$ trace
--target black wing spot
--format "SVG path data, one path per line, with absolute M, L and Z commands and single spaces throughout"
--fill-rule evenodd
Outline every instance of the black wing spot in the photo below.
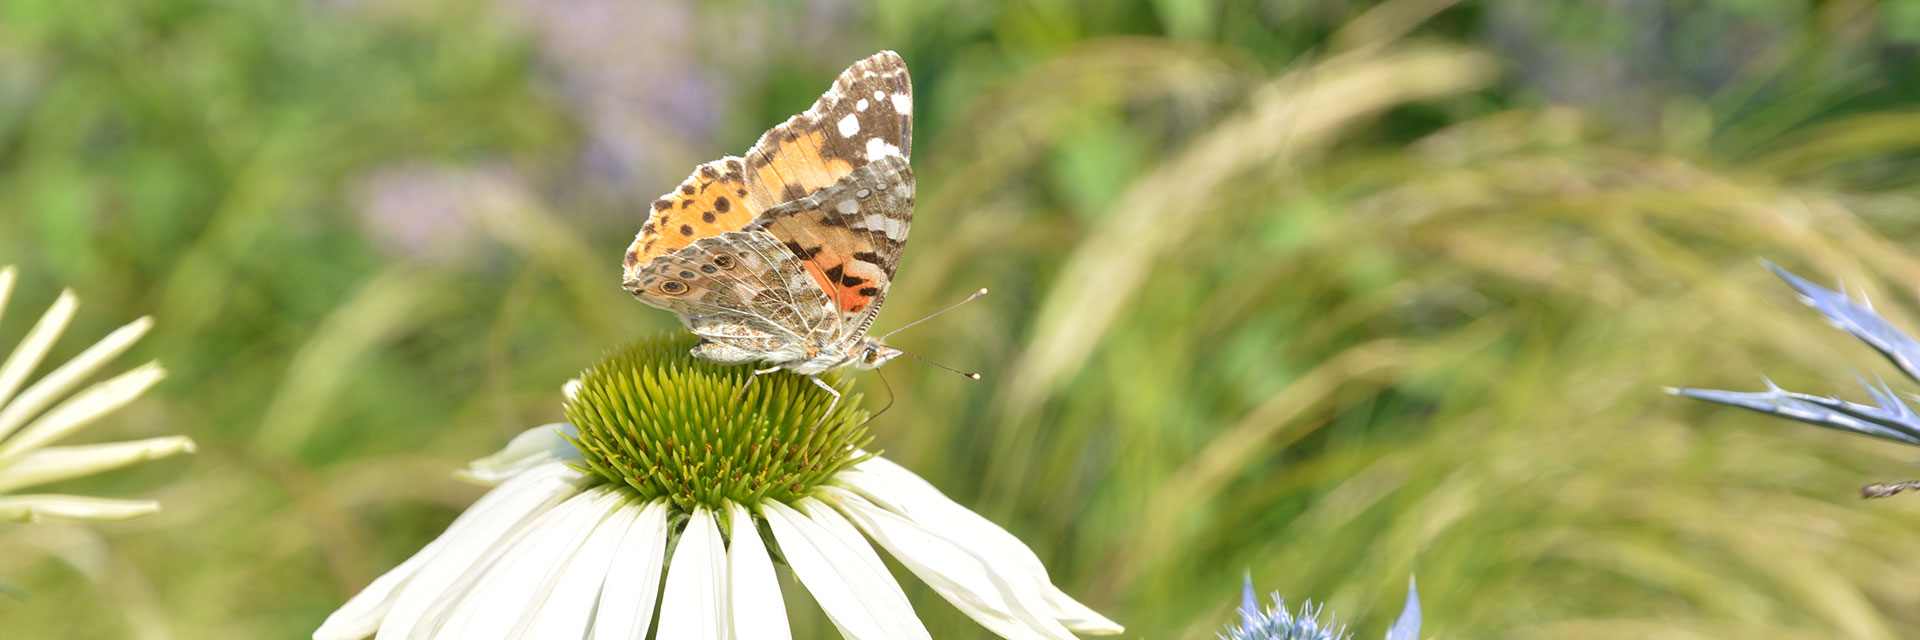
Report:
M 682 224 L 679 229 L 680 233 L 684 236 L 689 236 L 693 235 L 693 228 L 689 225 Z
M 710 223 L 714 223 L 716 220 L 715 212 L 711 211 L 707 211 L 702 213 L 702 218 L 704 222 Z
M 876 253 L 870 252 L 856 252 L 852 255 L 853 259 L 876 265 L 882 265 L 882 260 Z
M 832 267 L 823 271 L 829 281 L 839 281 L 844 274 L 843 265 L 837 264 Z
M 850 287 L 858 286 L 867 282 L 864 278 L 849 275 L 840 279 L 840 282 L 843 286 Z
M 683 184 L 680 189 L 681 194 L 690 196 L 695 194 L 695 187 L 690 184 Z
M 664 198 L 653 201 L 652 208 L 656 211 L 664 211 L 670 209 L 672 206 L 672 202 Z
M 723 269 L 731 270 L 735 264 L 731 255 L 718 255 L 714 257 L 714 264 L 720 268 Z
M 785 241 L 783 244 L 797 257 L 803 260 L 809 260 L 822 251 L 822 247 L 817 246 L 810 248 L 806 248 L 793 241 Z
M 717 198 L 716 198 L 713 204 L 713 209 L 719 213 L 727 213 L 731 209 L 731 204 L 728 198 L 722 196 Z
M 879 295 L 879 289 L 876 287 L 866 287 L 859 290 L 859 294 L 864 297 L 873 297 Z
M 683 270 L 679 274 L 681 278 L 691 278 L 696 277 L 694 273 L 690 271 Z
M 686 292 L 688 289 L 687 285 L 678 281 L 670 280 L 660 285 L 660 290 L 665 293 L 671 295 L 677 295 Z
M 706 265 L 701 265 L 700 270 L 705 273 L 711 274 L 717 272 L 716 265 L 708 264 Z

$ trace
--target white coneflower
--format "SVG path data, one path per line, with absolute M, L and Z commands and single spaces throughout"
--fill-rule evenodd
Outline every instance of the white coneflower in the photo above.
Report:
M 739 396 L 748 368 L 719 366 L 685 355 L 691 339 L 650 340 L 619 350 L 567 387 L 569 423 L 536 428 L 514 439 L 503 452 L 470 465 L 465 477 L 499 483 L 422 550 L 368 586 L 322 623 L 314 638 L 555 638 L 790 639 L 775 563 L 784 564 L 846 638 L 861 639 L 929 638 L 927 631 L 869 541 L 874 541 L 963 612 L 1002 637 L 1072 639 L 1075 633 L 1115 635 L 1123 628 L 1055 588 L 1036 554 L 1007 531 L 956 503 L 907 469 L 861 450 L 867 442 L 858 403 L 846 402 L 820 423 L 828 398 L 800 376 L 766 376 Z
M 159 437 L 133 441 L 71 446 L 47 446 L 132 401 L 165 375 L 156 361 L 147 363 L 67 397 L 74 387 L 137 341 L 152 325 L 146 316 L 124 326 L 29 385 L 28 380 L 74 315 L 78 302 L 71 290 L 62 293 L 0 365 L 0 521 L 29 522 L 47 518 L 102 521 L 130 518 L 158 511 L 158 502 L 147 500 L 125 500 L 54 494 L 15 494 L 18 489 L 101 472 L 138 462 L 194 450 L 193 442 L 185 436 Z M 17 273 L 11 266 L 0 270 L 0 313 L 4 311 Z

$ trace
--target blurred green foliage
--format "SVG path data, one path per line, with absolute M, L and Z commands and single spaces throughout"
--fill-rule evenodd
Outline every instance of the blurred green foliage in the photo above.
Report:
M 1032 544 L 1064 587 L 1144 638 L 1208 638 L 1230 619 L 1242 572 L 1294 599 L 1321 599 L 1376 638 L 1394 615 L 1407 574 L 1418 574 L 1431 638 L 1920 638 L 1920 509 L 1909 499 L 1860 504 L 1853 487 L 1912 474 L 1901 450 L 1665 397 L 1661 385 L 1755 388 L 1763 371 L 1791 388 L 1822 388 L 1871 355 L 1802 311 L 1753 259 L 1761 255 L 1828 283 L 1840 278 L 1913 330 L 1920 81 L 1914 9 L 1900 2 L 1318 0 L 722 3 L 144 0 L 94 5 L 21 0 L 0 4 L 0 261 L 23 266 L 22 309 L 72 286 L 84 300 L 77 335 L 152 313 L 158 328 L 142 349 L 172 372 L 162 388 L 91 433 L 98 438 L 189 433 L 202 453 L 81 482 L 87 494 L 160 498 L 163 514 L 109 526 L 0 529 L 0 576 L 29 594 L 0 604 L 7 637 L 301 638 L 348 595 L 420 547 L 480 493 L 448 474 L 526 427 L 560 419 L 559 386 L 609 347 L 674 322 L 626 298 L 614 274 L 647 203 L 701 161 L 741 151 L 768 126 L 805 107 L 845 64 L 884 47 L 901 51 L 916 76 L 918 223 L 881 327 L 896 326 L 986 285 L 994 295 L 894 339 L 905 348 L 988 376 L 977 384 L 907 361 L 886 369 L 898 402 L 871 426 L 879 448 Z M 904 581 L 938 637 L 986 637 L 929 589 Z M 797 637 L 828 637 L 832 630 L 790 582 Z M 19 336 L 31 317 L 0 318 L 0 336 Z

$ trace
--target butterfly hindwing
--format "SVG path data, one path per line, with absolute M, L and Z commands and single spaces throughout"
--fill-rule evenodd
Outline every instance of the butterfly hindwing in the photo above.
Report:
M 652 202 L 649 218 L 627 251 L 623 264 L 623 282 L 632 280 L 640 268 L 656 258 L 669 254 L 704 238 L 739 229 L 753 220 L 763 208 L 749 204 L 743 159 L 736 157 L 728 157 L 701 165 L 677 188 Z
M 695 242 L 675 252 L 652 260 L 638 271 L 627 287 L 644 303 L 674 312 L 697 335 L 722 345 L 764 353 L 804 352 L 809 344 L 822 344 L 831 338 L 836 323 L 831 318 L 830 302 L 780 242 L 762 230 L 727 232 Z
M 745 228 L 750 231 L 763 230 L 782 243 L 801 264 L 840 315 L 838 336 L 842 339 L 864 337 L 886 295 L 910 230 L 916 188 L 907 159 L 890 155 L 856 169 L 833 184 L 806 197 L 771 208 Z
M 746 180 L 751 201 L 761 210 L 805 196 L 830 185 L 857 168 L 886 156 L 910 157 L 911 145 L 912 85 L 904 62 L 895 52 L 885 51 L 853 64 L 837 78 L 832 88 L 820 97 L 812 107 L 765 133 L 746 156 Z

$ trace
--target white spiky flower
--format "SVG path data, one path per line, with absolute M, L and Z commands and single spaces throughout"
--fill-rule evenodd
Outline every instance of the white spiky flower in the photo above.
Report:
M 31 522 L 46 518 L 99 521 L 121 520 L 158 511 L 157 501 L 112 499 L 57 494 L 18 494 L 19 489 L 106 471 L 142 461 L 193 451 L 195 443 L 185 436 L 165 436 L 132 441 L 72 446 L 48 446 L 125 405 L 163 378 L 164 372 L 157 362 L 150 362 L 69 395 L 74 388 L 139 339 L 151 327 L 151 319 L 145 316 L 116 330 L 69 361 L 27 384 L 75 313 L 78 299 L 71 290 L 63 292 L 0 365 L 0 522 Z M 0 312 L 4 312 L 17 273 L 11 266 L 0 270 Z
M 1054 587 L 1036 554 L 1008 532 L 950 499 L 904 467 L 864 451 L 863 415 L 848 402 L 821 422 L 827 398 L 799 376 L 766 376 L 741 397 L 744 372 L 687 358 L 691 340 L 655 340 L 616 353 L 567 388 L 569 423 L 525 431 L 499 453 L 469 465 L 462 477 L 497 485 L 419 552 L 379 578 L 326 619 L 314 638 L 564 638 L 783 639 L 791 637 L 776 567 L 783 563 L 847 639 L 890 640 L 931 637 L 869 539 L 981 625 L 1006 638 L 1073 640 L 1076 633 L 1111 636 L 1123 628 Z

